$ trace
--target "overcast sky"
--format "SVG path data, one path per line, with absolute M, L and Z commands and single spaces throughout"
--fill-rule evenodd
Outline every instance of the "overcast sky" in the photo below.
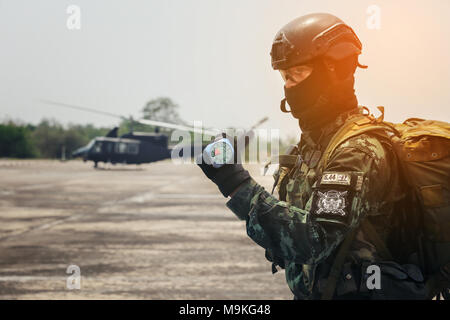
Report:
M 271 117 L 266 127 L 282 129 L 282 135 L 298 135 L 297 121 L 279 111 L 279 102 L 283 95 L 283 85 L 279 74 L 271 69 L 269 52 L 274 35 L 285 24 L 298 16 L 314 12 L 328 12 L 338 16 L 353 27 L 363 43 L 363 53 L 360 58 L 361 63 L 369 65 L 367 70 L 358 69 L 356 90 L 360 104 L 368 106 L 374 111 L 377 105 L 385 105 L 387 120 L 399 121 L 412 116 L 450 121 L 450 0 L 411 1 L 319 0 L 128 0 L 70 0 L 0 0 L 0 119 L 11 118 L 36 123 L 44 117 L 53 118 L 64 123 L 92 123 L 109 127 L 118 123 L 116 119 L 48 106 L 35 101 L 42 98 L 80 105 L 120 114 L 137 116 L 147 100 L 160 96 L 168 96 L 180 105 L 180 115 L 186 120 L 202 120 L 206 125 L 221 128 L 229 126 L 248 127 L 264 116 Z M 69 5 L 77 5 L 81 10 L 81 30 L 69 30 L 66 25 L 69 15 L 66 11 Z M 380 30 L 367 28 L 368 7 L 374 4 L 382 10 Z

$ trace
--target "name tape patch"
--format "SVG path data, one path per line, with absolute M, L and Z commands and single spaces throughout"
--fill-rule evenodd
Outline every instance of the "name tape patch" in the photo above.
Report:
M 321 184 L 324 185 L 330 184 L 339 185 L 350 185 L 351 183 L 351 174 L 332 172 L 327 172 L 325 173 L 324 173 L 321 180 Z

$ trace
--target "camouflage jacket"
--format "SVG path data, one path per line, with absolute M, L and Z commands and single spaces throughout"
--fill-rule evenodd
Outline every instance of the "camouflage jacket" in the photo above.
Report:
M 266 257 L 275 264 L 284 268 L 287 282 L 296 299 L 319 299 L 325 286 L 329 271 L 338 247 L 350 230 L 357 227 L 363 218 L 368 217 L 381 239 L 387 243 L 395 232 L 396 225 L 393 216 L 396 204 L 401 197 L 400 178 L 397 171 L 396 158 L 388 143 L 377 137 L 366 134 L 351 138 L 340 145 L 331 156 L 325 168 L 317 168 L 317 161 L 334 134 L 350 115 L 343 115 L 325 128 L 318 144 L 303 134 L 299 146 L 299 154 L 303 160 L 289 170 L 285 170 L 286 176 L 279 185 L 279 195 L 285 193 L 281 200 L 272 195 L 252 179 L 241 186 L 233 197 L 227 202 L 227 206 L 241 219 L 246 221 L 247 235 L 259 245 L 266 249 Z M 362 231 L 358 229 L 343 267 L 335 295 L 344 296 L 365 291 L 362 287 L 363 268 L 375 261 L 384 260 L 380 256 L 375 247 Z

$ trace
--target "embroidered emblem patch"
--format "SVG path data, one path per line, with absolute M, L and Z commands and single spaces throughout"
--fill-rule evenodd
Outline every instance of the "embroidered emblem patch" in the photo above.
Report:
M 351 183 L 351 174 L 332 172 L 325 172 L 322 177 L 321 182 L 322 185 L 330 184 L 345 185 L 350 185 Z
M 342 192 L 331 190 L 324 193 L 318 191 L 319 198 L 317 202 L 317 208 L 316 214 L 326 213 L 339 215 L 344 216 L 347 214 L 344 210 L 346 206 L 345 196 L 347 195 L 347 191 Z

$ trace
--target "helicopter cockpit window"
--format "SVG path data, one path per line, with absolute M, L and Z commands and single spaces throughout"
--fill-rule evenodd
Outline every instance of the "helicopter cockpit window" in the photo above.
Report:
M 139 153 L 139 145 L 136 143 L 129 143 L 128 146 L 128 153 L 131 154 L 135 155 Z
M 137 143 L 130 143 L 120 142 L 116 144 L 115 148 L 115 152 L 119 154 L 130 154 L 135 155 L 139 153 L 139 144 Z
M 116 144 L 116 153 L 122 154 L 126 153 L 127 149 L 127 144 L 123 142 L 120 142 Z
M 108 142 L 107 144 L 106 142 L 106 151 L 108 154 L 112 153 L 113 149 L 113 144 L 112 142 Z
M 101 153 L 102 151 L 102 142 L 97 141 L 94 145 L 93 150 L 94 153 Z
M 88 148 L 86 149 L 89 149 L 94 145 L 95 141 L 95 139 L 94 139 L 90 141 L 86 147 Z

